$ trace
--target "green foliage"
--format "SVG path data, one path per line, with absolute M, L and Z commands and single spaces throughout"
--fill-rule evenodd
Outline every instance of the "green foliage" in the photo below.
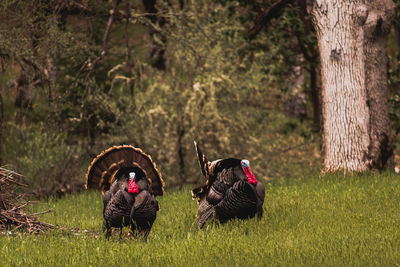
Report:
M 131 123 L 126 130 L 137 135 L 132 137 L 141 147 L 150 152 L 160 165 L 169 185 L 191 182 L 198 183 L 198 169 L 193 148 L 193 140 L 197 140 L 202 146 L 210 159 L 233 156 L 238 157 L 246 157 L 256 162 L 258 172 L 261 177 L 274 178 L 289 175 L 296 175 L 304 172 L 304 161 L 299 164 L 290 161 L 283 167 L 281 162 L 273 162 L 273 158 L 281 155 L 282 151 L 309 141 L 312 136 L 310 132 L 312 125 L 310 121 L 299 122 L 288 118 L 282 114 L 282 101 L 286 91 L 281 89 L 286 84 L 277 76 L 289 71 L 291 65 L 287 62 L 291 54 L 283 54 L 276 42 L 279 37 L 275 35 L 263 35 L 254 43 L 249 43 L 245 35 L 249 26 L 243 23 L 242 13 L 231 11 L 239 8 L 236 2 L 222 5 L 203 1 L 188 4 L 186 9 L 177 15 L 169 17 L 169 27 L 163 30 L 168 37 L 166 56 L 168 67 L 162 74 L 143 67 L 143 73 L 149 73 L 146 79 L 137 82 L 141 90 L 137 92 L 135 103 L 139 112 L 133 125 L 142 129 L 136 133 Z M 309 146 L 302 146 L 300 154 L 308 154 L 306 165 L 318 166 L 314 151 L 316 144 Z M 271 49 L 265 50 L 256 48 L 262 44 Z M 286 21 L 278 24 L 284 29 Z M 172 8 L 169 13 L 180 12 Z M 290 133 L 294 138 L 285 138 Z M 282 138 L 277 138 L 282 133 Z
M 44 124 L 32 125 L 23 124 L 17 125 L 9 122 L 7 126 L 8 131 L 7 144 L 2 144 L 2 150 L 8 161 L 13 163 L 10 168 L 15 169 L 24 174 L 24 181 L 29 184 L 31 189 L 43 188 L 42 189 L 48 188 L 54 184 L 60 184 L 67 180 L 71 180 L 71 176 L 75 176 L 80 175 L 77 169 L 69 169 L 69 164 L 77 162 L 78 155 L 75 147 L 72 147 L 66 143 L 66 135 L 61 133 L 57 134 L 44 130 Z
M 7 142 L 1 144 L 0 156 L 1 164 L 11 164 L 32 181 L 32 185 L 43 185 L 42 179 L 47 179 L 49 187 L 54 181 L 83 180 L 88 162 L 98 153 L 112 145 L 124 143 L 140 147 L 153 157 L 170 187 L 190 183 L 202 183 L 193 147 L 193 140 L 197 140 L 210 160 L 225 157 L 249 158 L 257 176 L 268 179 L 311 173 L 319 166 L 319 140 L 312 131 L 314 125 L 310 119 L 298 120 L 284 115 L 283 104 L 291 88 L 291 75 L 294 65 L 303 64 L 298 60 L 299 48 L 293 49 L 294 36 L 300 36 L 306 46 L 313 44 L 314 39 L 305 33 L 297 6 L 287 6 L 280 19 L 250 43 L 246 37 L 255 13 L 263 6 L 268 6 L 274 1 L 266 1 L 250 4 L 234 1 L 186 1 L 183 8 L 176 2 L 157 1 L 157 17 L 166 21 L 163 26 L 144 13 L 144 8 L 139 2 L 131 1 L 130 18 L 126 19 L 127 11 L 123 0 L 115 13 L 115 19 L 105 48 L 103 38 L 113 1 L 83 0 L 69 3 L 62 1 L 58 5 L 35 1 L 39 4 L 20 2 L 2 2 L 1 6 L 8 14 L 0 17 L 1 34 L 0 56 L 6 70 L 0 77 L 1 85 L 0 93 L 8 104 L 5 120 L 9 126 L 1 129 L 1 134 Z M 22 73 L 27 73 L 28 80 L 36 83 L 30 87 L 32 94 L 32 109 L 16 108 L 13 104 L 17 96 L 16 88 L 6 85 Z M 150 54 L 155 44 L 165 48 L 166 69 L 162 71 L 152 67 L 154 59 Z M 17 133 L 17 125 L 25 125 L 20 132 L 33 131 L 23 140 Z M 75 173 L 59 175 L 60 170 L 75 170 Z M 20 9 L 32 10 L 25 15 L 15 12 Z M 28 16 L 24 21 L 20 16 Z M 13 23 L 19 18 L 21 23 Z M 8 22 L 12 14 L 16 15 Z M 26 143 L 27 147 L 18 147 Z M 24 153 L 20 160 L 20 151 Z
M 159 199 L 161 208 L 147 242 L 126 238 L 119 240 L 117 232 L 108 242 L 100 231 L 102 220 L 101 214 L 102 208 L 100 192 L 89 192 L 34 206 L 36 212 L 53 208 L 54 212 L 41 215 L 41 220 L 67 227 L 66 231 L 56 231 L 46 235 L 37 236 L 18 234 L 0 236 L 0 260 L 5 266 L 16 265 L 37 265 L 50 266 L 67 265 L 71 266 L 94 265 L 104 266 L 115 265 L 160 266 L 235 266 L 327 265 L 376 266 L 396 265 L 400 259 L 400 234 L 398 226 L 400 222 L 398 211 L 400 196 L 400 181 L 396 174 L 390 173 L 348 176 L 340 175 L 321 177 L 316 176 L 293 179 L 280 179 L 266 184 L 266 198 L 264 206 L 264 215 L 261 220 L 253 219 L 244 221 L 234 220 L 222 225 L 215 223 L 208 223 L 204 229 L 200 230 L 195 225 L 197 209 L 197 203 L 191 200 L 189 188 L 179 191 L 169 191 L 164 197 Z
M 85 1 L 65 1 L 51 2 L 35 1 L 22 2 L 16 1 L 2 1 L 0 7 L 4 11 L 0 17 L 0 60 L 3 71 L 0 75 L 0 94 L 4 107 L 0 119 L 0 137 L 7 142 L 0 142 L 0 165 L 11 165 L 13 169 L 24 175 L 31 189 L 44 189 L 62 184 L 84 179 L 84 171 L 91 159 L 86 155 L 82 161 L 82 154 L 87 152 L 88 146 L 92 146 L 100 133 L 108 133 L 120 123 L 118 105 L 107 92 L 107 79 L 101 66 L 91 77 L 87 72 L 86 61 L 95 59 L 101 53 L 104 18 L 108 15 L 108 5 L 100 4 L 96 0 Z M 20 95 L 22 91 L 30 104 L 28 107 L 17 107 L 16 100 Z M 27 86 L 17 85 L 18 78 L 22 73 L 26 78 Z M 115 62 L 115 57 L 110 56 L 110 61 Z M 85 10 L 84 14 L 77 11 L 81 9 Z

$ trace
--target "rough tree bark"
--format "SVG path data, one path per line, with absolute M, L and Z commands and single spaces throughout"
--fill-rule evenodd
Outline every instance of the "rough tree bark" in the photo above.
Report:
M 333 172 L 338 170 L 351 171 L 364 171 L 374 169 L 383 169 L 393 165 L 393 151 L 391 145 L 390 122 L 388 111 L 387 90 L 387 39 L 395 9 L 394 3 L 390 0 L 308 0 L 308 11 L 312 16 L 318 39 L 321 65 L 322 97 L 323 143 L 323 172 Z

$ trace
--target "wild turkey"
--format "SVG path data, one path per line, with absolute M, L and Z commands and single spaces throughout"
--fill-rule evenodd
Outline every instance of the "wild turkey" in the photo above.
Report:
M 261 182 L 257 181 L 250 168 L 249 160 L 232 158 L 221 159 L 210 162 L 202 152 L 196 142 L 194 142 L 201 170 L 207 180 L 205 185 L 198 187 L 192 190 L 193 199 L 198 198 L 199 203 L 198 214 L 199 216 L 197 224 L 201 229 L 207 220 L 214 217 L 223 223 L 233 218 L 237 218 L 244 219 L 253 217 L 257 214 L 258 218 L 261 218 L 263 213 L 262 207 L 265 195 L 265 189 Z
M 141 149 L 129 145 L 113 146 L 100 154 L 91 162 L 86 175 L 87 179 L 86 188 L 98 189 L 102 191 L 103 195 L 103 229 L 106 233 L 106 238 L 110 237 L 112 227 L 120 228 L 120 234 L 121 236 L 123 226 L 130 226 L 132 233 L 135 237 L 147 237 L 156 218 L 156 214 L 159 209 L 159 205 L 155 198 L 156 195 L 164 195 L 163 187 L 164 183 L 160 174 L 150 156 L 144 153 Z

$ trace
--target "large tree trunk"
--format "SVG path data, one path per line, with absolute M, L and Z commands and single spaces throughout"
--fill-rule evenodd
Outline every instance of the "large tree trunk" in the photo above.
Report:
M 321 64 L 322 98 L 323 142 L 323 171 L 330 172 L 339 170 L 350 171 L 363 171 L 373 169 L 383 169 L 393 165 L 393 151 L 391 147 L 390 121 L 388 112 L 387 89 L 387 39 L 395 9 L 394 3 L 390 0 L 308 0 L 308 9 L 312 16 L 318 39 Z

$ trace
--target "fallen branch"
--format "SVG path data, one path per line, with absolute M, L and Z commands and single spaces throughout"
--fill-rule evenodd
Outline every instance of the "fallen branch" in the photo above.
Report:
M 20 186 L 27 187 L 28 185 L 20 183 L 6 177 L 3 178 L 10 182 L 16 184 Z
M 15 176 L 21 177 L 23 176 L 7 169 L 0 167 L 0 230 L 25 230 L 29 233 L 35 233 L 44 232 L 48 229 L 52 229 L 56 227 L 50 224 L 44 223 L 39 221 L 36 216 L 37 215 L 45 213 L 52 211 L 52 210 L 45 211 L 32 214 L 26 214 L 21 210 L 31 203 L 29 201 L 21 203 L 22 195 L 14 193 L 11 187 L 16 185 L 21 186 L 27 186 L 14 180 Z
M 50 210 L 39 212 L 31 214 L 31 216 L 35 216 L 47 213 L 52 212 L 54 211 L 51 209 Z

